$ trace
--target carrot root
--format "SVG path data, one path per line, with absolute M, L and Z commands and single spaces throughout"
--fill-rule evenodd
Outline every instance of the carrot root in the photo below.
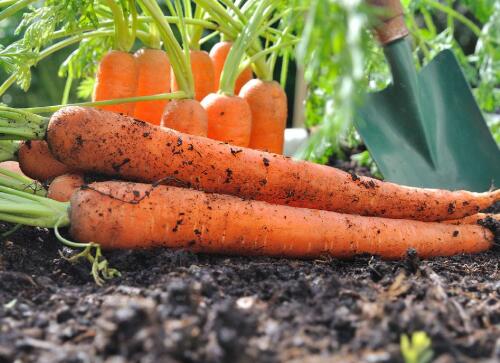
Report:
M 57 112 L 52 116 L 47 133 L 47 139 L 55 156 L 70 168 L 78 168 L 86 172 L 95 172 L 135 181 L 154 182 L 165 180 L 175 180 L 197 189 L 298 207 L 335 211 L 343 213 L 429 221 L 455 219 L 474 214 L 500 200 L 500 190 L 482 193 L 413 188 L 347 173 L 331 167 L 295 160 L 282 156 L 227 144 L 201 137 L 183 134 L 170 129 L 158 127 L 121 115 L 100 110 L 80 107 L 68 107 Z
M 435 223 L 340 214 L 332 212 L 282 206 L 262 202 L 174 187 L 118 182 L 93 183 L 72 195 L 71 203 L 71 233 L 77 240 L 98 242 L 105 248 L 139 248 L 159 246 L 188 249 L 197 252 L 313 258 L 324 255 L 345 258 L 364 253 L 379 255 L 387 259 L 403 258 L 409 248 L 414 248 L 421 257 L 425 258 L 466 253 L 476 253 L 489 249 L 493 242 L 493 234 L 487 229 L 480 226 L 466 225 L 457 226 Z

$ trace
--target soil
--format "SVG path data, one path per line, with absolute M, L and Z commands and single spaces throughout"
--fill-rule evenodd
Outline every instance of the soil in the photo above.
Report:
M 88 363 L 157 362 L 308 362 L 312 363 L 341 362 L 404 362 L 399 349 L 401 335 L 424 330 L 431 340 L 435 362 L 500 362 L 500 274 L 498 249 L 474 256 L 460 256 L 422 261 L 410 251 L 406 260 L 389 262 L 368 255 L 349 260 L 325 259 L 311 261 L 202 255 L 162 248 L 136 251 L 109 251 L 105 253 L 111 266 L 120 270 L 123 275 L 99 287 L 92 281 L 87 263 L 70 263 L 60 255 L 69 253 L 46 229 L 24 228 L 0 242 L 0 362 Z M 499 204 L 490 211 L 500 211 Z

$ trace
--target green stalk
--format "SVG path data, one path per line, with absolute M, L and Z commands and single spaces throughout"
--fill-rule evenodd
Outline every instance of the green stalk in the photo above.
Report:
M 122 8 L 115 3 L 114 0 L 106 0 L 106 4 L 108 5 L 112 12 L 115 26 L 115 44 L 114 48 L 121 51 L 128 52 L 131 48 L 133 44 L 133 39 L 130 32 L 127 21 Z
M 46 58 L 56 52 L 66 47 L 74 44 L 79 42 L 84 39 L 95 37 L 100 37 L 111 36 L 115 33 L 111 30 L 99 30 L 90 32 L 79 34 L 63 40 L 50 46 L 39 53 L 37 58 L 34 63 L 33 66 L 42 60 Z M 17 74 L 12 74 L 0 87 L 0 96 L 7 91 L 7 90 L 17 79 Z
M 9 6 L 17 2 L 19 0 L 0 0 L 0 8 Z
M 233 44 L 226 59 L 221 76 L 219 92 L 226 95 L 233 95 L 236 81 L 240 73 L 239 70 L 239 66 L 250 44 L 257 38 L 260 31 L 260 27 L 263 22 L 272 9 L 272 5 L 268 7 L 270 0 L 262 0 L 255 11 L 247 24 L 243 29 L 240 35 Z
M 17 159 L 17 153 L 19 149 L 20 143 L 19 145 L 19 141 L 9 140 L 0 140 L 0 162 L 7 161 L 16 161 Z
M 26 111 L 5 107 L 0 107 L 0 139 L 5 140 L 36 140 L 34 139 L 42 140 L 44 139 L 49 119 Z
M 422 0 L 427 4 L 443 12 L 461 22 L 469 28 L 478 38 L 482 38 L 481 30 L 479 27 L 466 17 L 452 8 L 442 4 L 435 0 Z
M 1 12 L 0 13 L 0 22 L 5 19 L 10 17 L 30 4 L 36 1 L 37 0 L 23 0 L 15 2 L 14 3 L 5 9 Z
M 160 8 L 155 0 L 141 0 L 140 4 L 144 9 L 153 19 L 156 23 L 160 32 L 163 42 L 171 63 L 172 68 L 174 72 L 179 89 L 185 92 L 186 96 L 189 98 L 194 98 L 194 82 L 192 77 L 190 64 L 183 51 L 176 39 L 169 24 L 166 20 Z
M 175 99 L 183 99 L 187 97 L 186 93 L 181 91 L 176 92 L 157 94 L 156 95 L 142 96 L 123 98 L 114 99 L 110 100 L 94 101 L 75 103 L 63 105 L 64 104 L 58 105 L 36 107 L 17 109 L 23 111 L 35 113 L 51 113 L 56 111 L 64 107 L 75 106 L 93 107 L 100 106 L 105 106 L 124 103 L 130 103 L 144 101 L 170 100 Z
M 0 220 L 7 222 L 39 227 L 50 228 L 54 228 L 56 236 L 62 243 L 72 248 L 84 248 L 82 252 L 68 259 L 68 260 L 73 261 L 83 258 L 87 260 L 91 263 L 91 274 L 98 285 L 102 285 L 105 279 L 109 279 L 120 275 L 119 271 L 109 268 L 107 261 L 102 255 L 100 245 L 93 243 L 79 243 L 71 241 L 63 237 L 59 232 L 59 227 L 66 227 L 70 225 L 70 220 L 69 216 L 70 202 L 60 202 L 44 197 L 11 188 L 4 184 L 4 180 L 0 177 Z
M 46 196 L 47 192 L 43 186 L 38 182 L 31 179 L 23 175 L 1 168 L 0 169 L 0 185 L 3 185 L 13 189 L 31 193 L 37 195 L 42 196 Z
M 254 54 L 254 55 L 243 62 L 240 67 L 240 71 L 244 70 L 247 67 L 251 64 L 256 62 L 260 59 L 264 59 L 266 55 L 276 52 L 284 48 L 290 47 L 295 45 L 299 43 L 301 39 L 296 39 L 291 41 L 285 42 L 271 46 L 271 47 L 266 48 L 258 53 Z M 271 79 L 266 79 L 269 80 Z
M 73 75 L 71 63 L 70 63 L 68 67 L 68 74 L 63 93 L 61 104 L 66 105 L 68 102 L 70 92 L 73 80 Z

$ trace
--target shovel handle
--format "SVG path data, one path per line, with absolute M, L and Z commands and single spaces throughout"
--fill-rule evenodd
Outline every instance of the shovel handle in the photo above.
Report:
M 379 17 L 380 23 L 374 28 L 379 41 L 383 46 L 399 39 L 406 37 L 409 33 L 404 20 L 404 11 L 400 0 L 366 0 L 371 5 L 380 8 L 381 14 Z

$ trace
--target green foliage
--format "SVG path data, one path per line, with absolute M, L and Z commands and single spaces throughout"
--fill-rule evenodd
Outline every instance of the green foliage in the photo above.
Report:
M 296 156 L 325 163 L 331 154 L 343 158 L 341 145 L 348 145 L 357 139 L 348 137 L 358 97 L 361 93 L 383 89 L 392 80 L 381 48 L 371 34 L 370 26 L 374 12 L 364 6 L 362 1 L 325 0 L 295 0 L 300 6 L 309 8 L 306 18 L 296 17 L 296 28 L 303 34 L 297 57 L 304 70 L 309 89 L 305 105 L 306 126 L 318 126 L 318 131 L 314 133 L 309 144 Z M 418 68 L 423 67 L 444 49 L 452 49 L 459 61 L 469 82 L 474 89 L 479 106 L 485 112 L 499 112 L 500 106 L 500 2 L 493 0 L 449 0 L 445 1 L 429 0 L 403 0 L 406 19 L 414 45 L 415 62 Z M 500 138 L 497 124 L 490 124 L 496 140 Z M 459 11 L 469 10 L 475 18 L 471 20 Z
M 406 335 L 401 336 L 400 346 L 401 352 L 406 363 L 430 363 L 433 357 L 433 352 L 431 348 L 431 341 L 425 332 L 419 331 L 415 332 L 411 335 L 411 339 Z
M 297 58 L 299 63 L 304 68 L 306 81 L 309 85 L 305 111 L 307 126 L 319 125 L 318 131 L 314 133 L 309 144 L 299 152 L 298 157 L 310 159 L 321 162 L 326 162 L 329 155 L 340 152 L 339 143 L 345 141 L 348 129 L 350 125 L 346 120 L 351 120 L 356 102 L 356 90 L 361 88 L 364 81 L 364 53 L 368 46 L 365 29 L 368 19 L 367 15 L 368 10 L 363 1 L 323 0 L 297 0 L 297 7 L 305 7 L 310 3 L 305 23 L 298 17 L 297 27 L 298 33 L 302 32 L 302 38 L 297 50 Z

